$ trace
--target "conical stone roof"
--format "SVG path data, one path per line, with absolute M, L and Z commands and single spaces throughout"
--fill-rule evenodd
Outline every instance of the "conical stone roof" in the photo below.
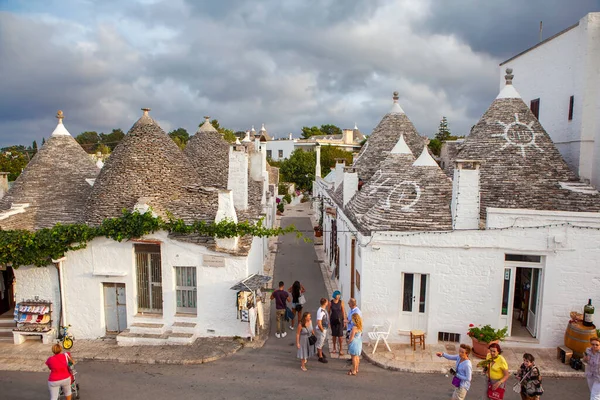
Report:
M 450 230 L 452 226 L 450 205 L 452 196 L 452 184 L 436 163 L 423 162 L 427 157 L 431 158 L 425 145 L 418 163 L 410 152 L 391 153 L 381 165 L 381 167 L 353 198 L 348 205 L 351 217 L 357 224 L 361 231 L 368 234 L 373 231 L 439 231 Z
M 125 137 L 117 146 L 106 162 L 95 183 L 87 204 L 87 220 L 92 224 L 100 224 L 105 218 L 120 217 L 123 209 L 132 210 L 136 204 L 142 202 L 149 205 L 157 215 L 166 218 L 168 213 L 187 222 L 198 220 L 214 220 L 218 203 L 217 192 L 204 190 L 200 184 L 200 178 L 186 157 L 153 119 L 148 116 L 148 109 L 144 109 L 144 114 L 133 126 Z
M 200 177 L 201 181 L 204 185 L 225 189 L 227 188 L 229 167 L 229 157 L 230 145 L 216 129 L 210 124 L 210 117 L 205 117 L 205 122 L 201 125 L 196 133 L 188 142 L 184 150 L 185 154 Z
M 418 154 L 422 149 L 425 141 L 419 134 L 398 103 L 398 93 L 394 92 L 394 101 L 392 109 L 385 115 L 369 137 L 356 158 L 353 165 L 357 171 L 359 179 L 366 183 L 379 168 L 381 163 L 387 156 L 398 141 L 401 135 L 404 135 L 404 140 L 414 154 Z
M 457 159 L 481 160 L 480 184 L 481 190 L 481 218 L 485 220 L 487 207 L 574 211 L 600 211 L 600 196 L 592 190 L 584 193 L 577 188 L 579 179 L 569 168 L 547 133 L 512 85 L 512 69 L 507 74 L 507 84 L 466 138 L 457 155 Z M 566 187 L 576 186 L 575 190 Z
M 15 182 L 4 198 L 0 202 L 0 212 L 5 212 L 10 209 L 12 204 L 29 203 L 29 207 L 25 208 L 25 212 L 0 220 L 0 226 L 4 229 L 22 229 L 33 230 L 51 227 L 58 223 L 66 224 L 84 222 L 84 215 L 86 199 L 91 191 L 91 184 L 98 174 L 99 170 L 91 158 L 68 132 L 62 122 L 63 116 L 61 111 L 58 112 L 59 123 L 51 136 L 38 151 Z

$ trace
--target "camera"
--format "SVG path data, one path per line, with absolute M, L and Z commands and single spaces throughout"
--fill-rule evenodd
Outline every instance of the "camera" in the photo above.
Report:
M 456 375 L 456 370 L 454 368 L 450 368 L 449 371 L 450 374 L 452 375 Z

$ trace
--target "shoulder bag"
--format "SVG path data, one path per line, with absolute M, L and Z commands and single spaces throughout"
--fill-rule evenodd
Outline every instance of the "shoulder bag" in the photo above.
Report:
M 298 298 L 298 304 L 303 305 L 307 302 L 306 301 L 304 294 L 301 294 Z
M 310 345 L 315 345 L 317 340 L 316 336 L 313 334 L 312 334 L 308 337 L 308 341 Z
M 515 383 L 515 384 L 513 387 L 513 391 L 516 393 L 521 393 L 522 385 L 525 380 L 527 377 L 531 372 L 531 370 L 525 374 L 519 382 Z

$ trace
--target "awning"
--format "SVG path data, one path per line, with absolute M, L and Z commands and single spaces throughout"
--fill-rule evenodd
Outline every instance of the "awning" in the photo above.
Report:
M 255 291 L 260 288 L 264 288 L 265 284 L 271 281 L 272 277 L 258 274 L 254 274 L 250 276 L 239 282 L 230 288 L 231 290 L 242 291 Z

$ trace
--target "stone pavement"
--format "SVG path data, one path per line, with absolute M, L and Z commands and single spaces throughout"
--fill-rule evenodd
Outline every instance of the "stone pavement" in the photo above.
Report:
M 364 335 L 363 358 L 375 365 L 386 369 L 405 372 L 430 373 L 445 373 L 455 363 L 436 356 L 436 352 L 445 352 L 449 354 L 458 354 L 458 344 L 442 342 L 434 345 L 426 345 L 425 351 L 418 348 L 414 352 L 409 344 L 390 343 L 392 352 L 388 351 L 384 343 L 380 342 L 375 354 L 371 354 L 373 350 L 368 338 Z M 510 347 L 505 343 L 501 344 L 504 355 L 512 373 L 522 364 L 522 354 L 527 352 L 534 356 L 543 376 L 554 377 L 584 377 L 584 372 L 576 371 L 561 363 L 556 356 L 556 348 L 542 348 Z M 323 245 L 323 238 L 314 238 L 313 242 L 322 273 L 330 299 L 334 290 L 338 290 L 337 282 L 331 278 L 333 270 L 330 271 Z M 314 227 L 318 224 L 317 220 L 318 216 L 308 205 L 304 209 Z M 472 356 L 474 371 L 482 371 L 475 366 L 481 360 Z M 329 349 L 332 349 L 332 341 L 330 336 L 329 341 Z M 343 343 L 345 353 L 347 352 L 345 339 Z M 343 358 L 350 359 L 346 353 Z M 334 358 L 340 357 L 334 354 Z M 303 203 L 307 205 L 312 203 Z

